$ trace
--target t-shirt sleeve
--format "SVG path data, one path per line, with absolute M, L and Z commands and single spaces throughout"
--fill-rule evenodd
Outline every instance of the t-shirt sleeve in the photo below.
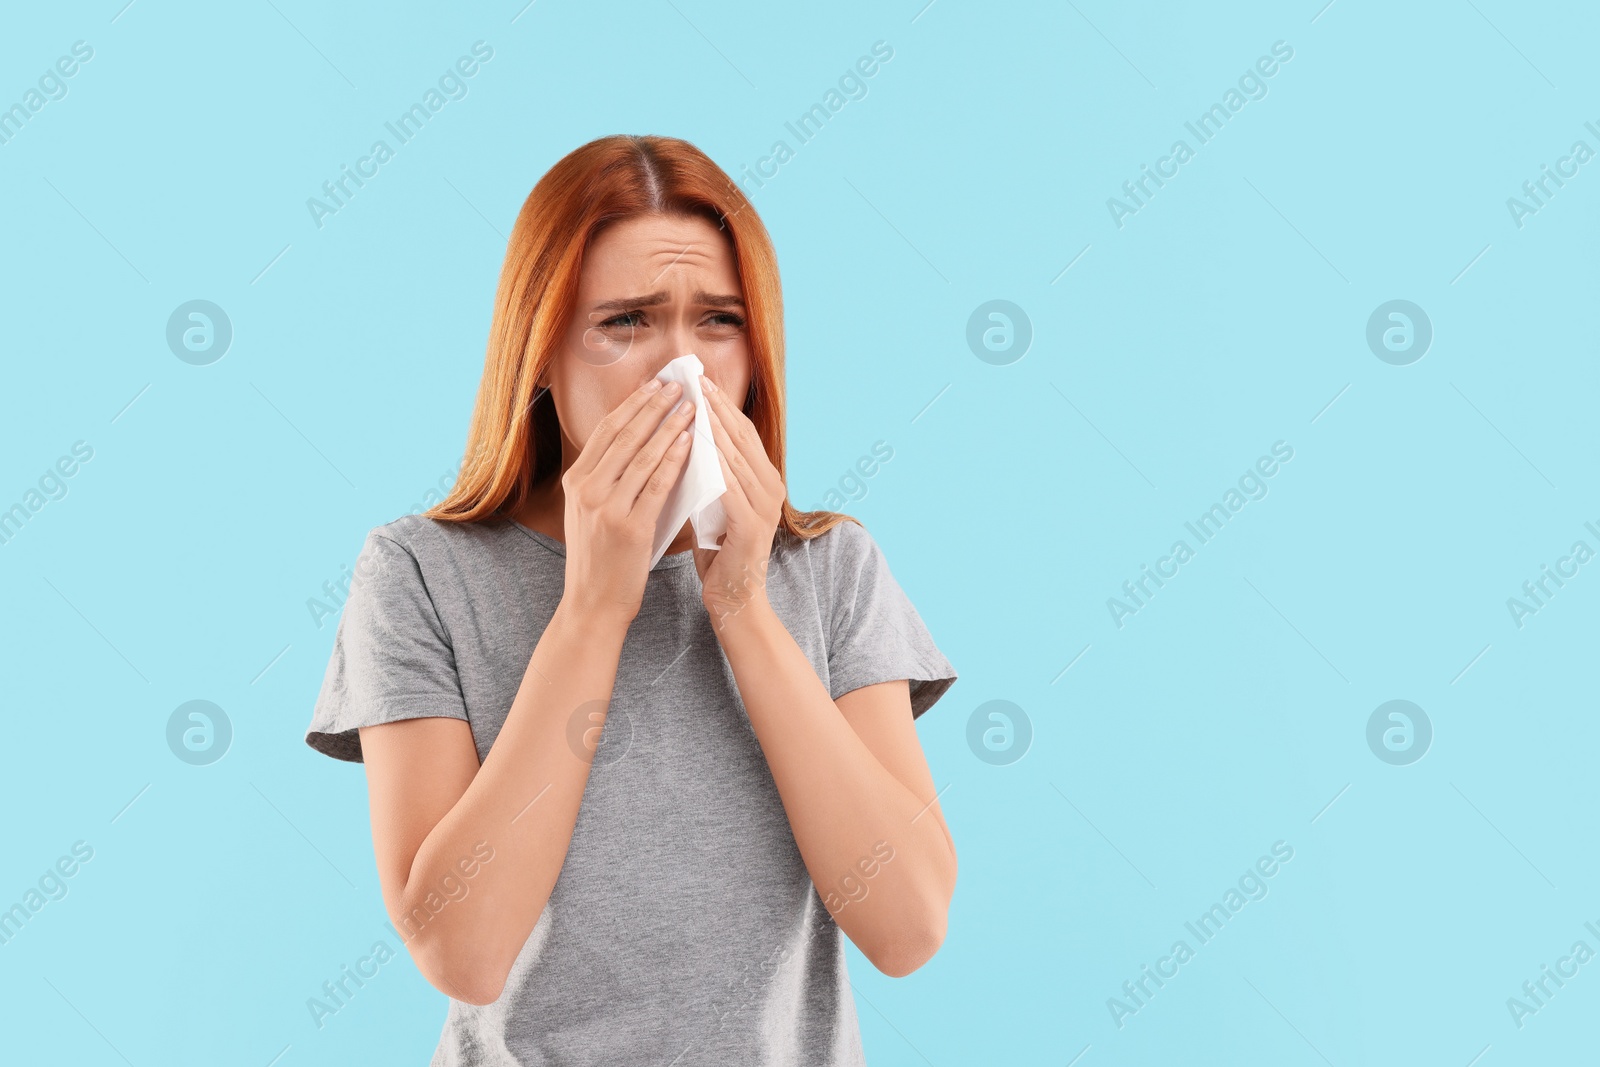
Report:
M 305 739 L 312 748 L 337 759 L 362 762 L 359 728 L 410 718 L 447 717 L 468 720 L 450 640 L 428 592 L 417 559 L 396 540 L 372 530 L 367 537 L 337 626 L 332 652 Z
M 836 698 L 849 691 L 880 682 L 901 679 L 909 680 L 911 708 L 914 720 L 930 707 L 953 685 L 957 675 L 952 665 L 936 645 L 925 624 L 892 574 L 883 554 L 870 534 L 859 524 L 846 520 L 829 532 L 840 538 L 832 559 L 830 637 L 827 655 L 831 697 Z

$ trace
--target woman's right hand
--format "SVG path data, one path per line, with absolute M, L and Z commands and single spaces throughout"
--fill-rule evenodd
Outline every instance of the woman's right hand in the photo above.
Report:
M 681 386 L 653 379 L 644 384 L 599 422 L 575 461 L 561 477 L 564 496 L 565 584 L 563 600 L 581 613 L 597 613 L 629 624 L 639 611 L 648 574 L 657 522 L 669 490 L 674 486 L 687 460 L 694 409 L 691 401 L 662 421 L 667 411 L 681 398 Z

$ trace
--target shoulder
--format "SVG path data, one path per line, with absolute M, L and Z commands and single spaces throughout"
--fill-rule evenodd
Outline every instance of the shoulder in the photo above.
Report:
M 486 524 L 475 523 L 451 522 L 429 518 L 419 514 L 409 514 L 372 528 L 369 532 L 369 536 L 383 537 L 409 548 L 443 543 L 472 535 Z
M 829 559 L 841 559 L 850 558 L 875 549 L 877 544 L 864 525 L 852 517 L 846 517 L 824 532 L 806 542 Z
M 858 570 L 865 558 L 877 550 L 876 544 L 863 525 L 853 519 L 846 518 L 824 532 L 807 539 L 780 532 L 780 552 L 788 557 L 802 556 L 819 582 L 831 582 L 842 572 L 846 577 Z
M 780 532 L 781 543 L 780 558 L 785 568 L 809 581 L 820 609 L 826 617 L 836 617 L 841 608 L 847 610 L 861 586 L 872 584 L 877 573 L 886 566 L 875 540 L 862 524 L 847 517 L 822 533 L 807 539 Z
M 419 561 L 452 555 L 488 544 L 502 533 L 506 522 L 455 522 L 432 519 L 419 514 L 409 514 L 370 529 L 366 536 L 364 551 L 381 552 L 398 548 Z
M 441 582 L 447 587 L 460 581 L 464 575 L 494 568 L 497 552 L 504 551 L 505 532 L 500 523 L 467 523 L 436 520 L 417 514 L 410 514 L 368 529 L 353 570 L 356 582 L 375 590 L 401 590 L 421 586 L 431 589 Z

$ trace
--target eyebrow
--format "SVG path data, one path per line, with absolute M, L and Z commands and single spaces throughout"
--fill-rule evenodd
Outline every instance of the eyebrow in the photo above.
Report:
M 667 302 L 670 298 L 666 292 L 660 291 L 640 297 L 616 299 L 594 304 L 593 311 L 617 310 L 622 311 L 653 306 Z M 721 308 L 742 307 L 744 303 L 739 296 L 714 294 L 703 291 L 697 291 L 691 295 L 691 302 L 698 305 Z

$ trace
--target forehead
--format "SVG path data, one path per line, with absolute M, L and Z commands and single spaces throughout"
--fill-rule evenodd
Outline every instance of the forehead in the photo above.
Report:
M 740 292 L 732 244 L 727 235 L 709 220 L 701 217 L 649 215 L 626 219 L 608 226 L 595 237 L 585 256 L 580 287 L 585 293 L 616 286 L 653 286 L 666 280 L 666 272 L 720 283 L 720 292 Z

